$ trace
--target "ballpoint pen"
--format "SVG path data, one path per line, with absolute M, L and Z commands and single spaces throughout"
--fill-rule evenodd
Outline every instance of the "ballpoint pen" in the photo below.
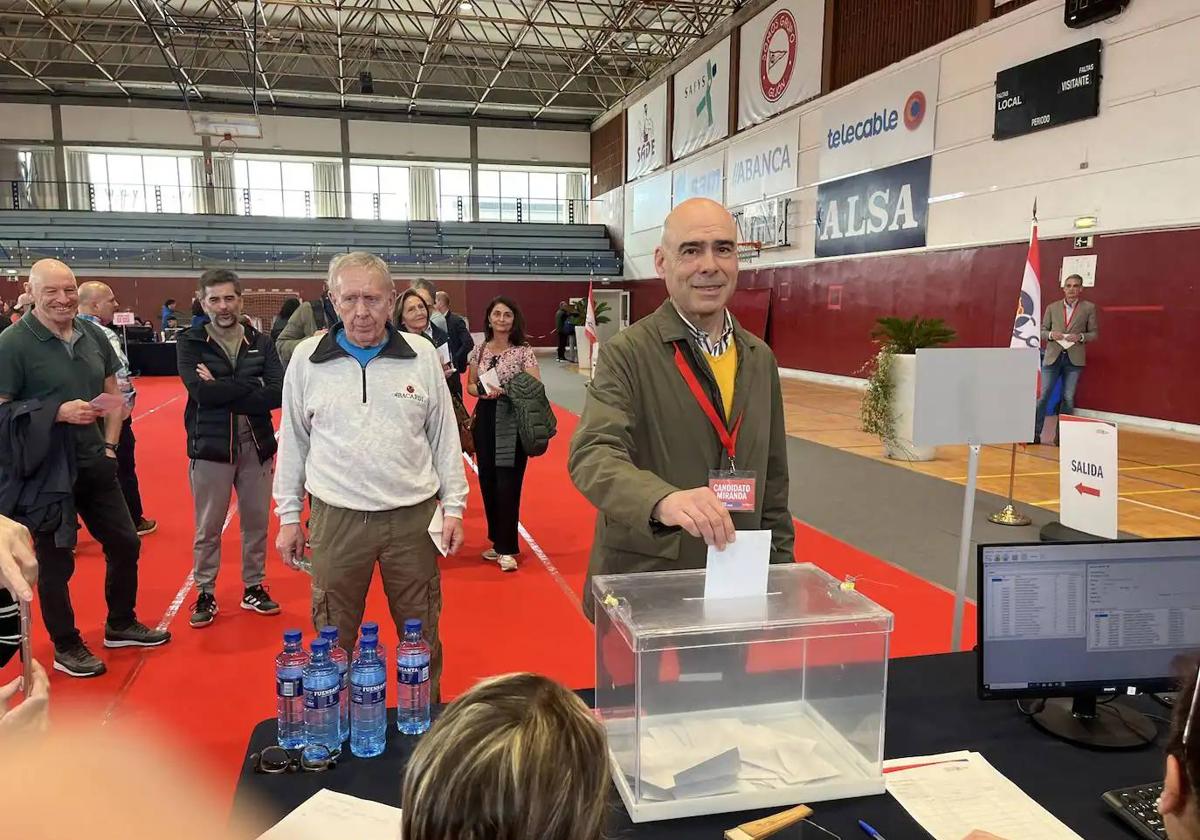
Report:
M 869 824 L 863 820 L 859 819 L 858 822 L 859 828 L 873 840 L 885 840 L 882 835 L 878 832 Z

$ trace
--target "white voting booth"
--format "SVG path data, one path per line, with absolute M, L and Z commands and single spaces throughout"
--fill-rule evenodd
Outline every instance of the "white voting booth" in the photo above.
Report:
M 980 449 L 983 445 L 1011 443 L 1028 439 L 1033 431 L 1040 360 L 1038 350 L 1030 348 L 930 348 L 917 350 L 914 429 L 912 438 L 918 446 L 967 445 L 969 449 L 968 474 L 964 500 L 956 594 L 952 631 L 952 650 L 960 649 L 969 564 Z

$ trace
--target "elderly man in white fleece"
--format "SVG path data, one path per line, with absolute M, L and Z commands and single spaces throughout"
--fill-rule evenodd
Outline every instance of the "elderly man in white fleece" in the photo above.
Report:
M 315 629 L 330 624 L 339 629 L 339 643 L 349 652 L 354 646 L 374 568 L 378 564 L 398 634 L 407 618 L 420 618 L 431 650 L 431 696 L 437 699 L 443 663 L 438 628 L 441 605 L 439 550 L 453 554 L 463 542 L 462 519 L 468 492 L 455 415 L 437 352 L 426 339 L 396 331 L 388 320 L 397 295 L 385 261 L 364 251 L 344 254 L 331 267 L 330 297 L 342 322 L 325 334 L 304 339 L 295 349 L 284 382 L 279 446 L 273 492 L 281 525 L 277 545 L 285 563 L 295 569 L 302 566 L 306 540 L 300 524 L 305 492 L 311 496 L 312 612 Z M 440 534 L 430 532 L 440 502 L 443 507 Z

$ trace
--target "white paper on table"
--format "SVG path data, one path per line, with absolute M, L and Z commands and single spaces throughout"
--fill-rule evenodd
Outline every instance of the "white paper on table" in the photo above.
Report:
M 90 405 L 102 414 L 106 416 L 124 408 L 125 404 L 124 398 L 120 395 L 105 392 L 90 401 Z
M 443 556 L 448 556 L 443 546 L 443 530 L 444 516 L 442 504 L 438 502 L 428 528 L 428 532 L 439 553 Z
M 322 789 L 260 836 L 259 840 L 325 840 L 333 836 L 353 837 L 357 840 L 399 840 L 400 833 L 401 809 L 329 790 Z
M 722 551 L 711 545 L 708 549 L 704 598 L 709 599 L 762 597 L 766 595 L 768 578 L 772 531 L 767 530 L 736 531 L 736 540 Z
M 1076 342 L 1063 339 L 1059 339 L 1055 342 L 1064 350 L 1068 350 L 1075 345 Z
M 448 342 L 438 346 L 437 349 L 439 357 L 443 365 L 447 365 L 451 364 L 451 354 Z
M 496 369 L 492 368 L 484 372 L 479 375 L 479 382 L 484 386 L 486 393 L 490 394 L 500 391 L 502 387 Z
M 936 840 L 961 840 L 973 831 L 986 831 L 1003 838 L 1019 838 L 1023 840 L 1083 840 L 988 763 L 978 752 L 958 752 L 917 758 L 891 760 L 884 763 L 886 789 L 908 813 Z

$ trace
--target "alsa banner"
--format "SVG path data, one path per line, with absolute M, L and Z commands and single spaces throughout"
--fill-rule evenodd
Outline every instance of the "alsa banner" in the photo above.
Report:
M 797 186 L 799 162 L 798 158 L 799 120 L 792 118 L 758 132 L 745 140 L 735 141 L 727 151 L 728 190 L 728 205 L 733 207 L 792 190 Z
M 667 91 L 665 82 L 627 110 L 627 124 L 627 169 L 626 180 L 632 180 L 664 166 L 666 161 Z
M 926 243 L 931 156 L 818 186 L 815 255 L 819 257 L 838 256 L 879 251 L 923 247 Z
M 741 27 L 740 31 L 738 121 L 739 130 L 755 125 L 790 107 L 820 94 L 825 0 L 778 0 Z
M 672 143 L 673 157 L 677 160 L 727 137 L 729 121 L 730 65 L 730 39 L 725 38 L 710 50 L 693 61 L 675 75 L 673 79 L 674 102 Z
M 935 58 L 866 85 L 822 107 L 823 131 L 819 162 L 819 180 L 823 181 L 873 169 L 932 153 L 935 139 L 935 118 L 940 72 L 939 61 Z

